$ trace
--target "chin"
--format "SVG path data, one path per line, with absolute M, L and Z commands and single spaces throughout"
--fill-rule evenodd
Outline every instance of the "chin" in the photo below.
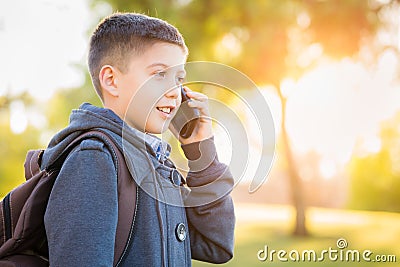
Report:
M 149 127 L 147 128 L 146 126 L 146 131 L 147 133 L 156 134 L 161 134 L 167 131 L 168 129 L 169 124 L 165 124 L 167 125 L 161 125 L 157 127 Z

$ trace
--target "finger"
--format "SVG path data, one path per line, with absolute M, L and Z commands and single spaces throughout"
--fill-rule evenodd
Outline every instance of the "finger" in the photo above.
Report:
M 188 105 L 191 107 L 196 108 L 203 108 L 207 107 L 207 103 L 204 102 L 193 98 L 188 101 Z
M 208 97 L 204 94 L 197 92 L 193 91 L 187 87 L 184 87 L 185 90 L 188 97 L 191 98 L 202 101 L 204 101 L 208 100 Z
M 208 101 L 208 97 L 205 95 L 200 93 L 194 92 L 192 93 L 187 93 L 187 96 L 191 99 L 197 100 L 199 101 L 206 102 Z
M 188 102 L 188 106 L 190 107 L 199 109 L 200 113 L 204 116 L 209 116 L 209 114 L 208 103 L 206 102 L 196 100 L 194 99 L 190 99 L 192 100 Z

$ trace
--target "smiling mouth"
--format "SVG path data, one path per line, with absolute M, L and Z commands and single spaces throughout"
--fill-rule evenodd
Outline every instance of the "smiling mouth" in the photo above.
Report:
M 156 107 L 157 109 L 158 110 L 166 114 L 170 114 L 173 109 L 169 107 Z

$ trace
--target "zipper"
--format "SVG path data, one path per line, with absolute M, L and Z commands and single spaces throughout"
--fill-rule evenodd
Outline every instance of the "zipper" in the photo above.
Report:
M 5 239 L 6 241 L 12 237 L 12 228 L 11 221 L 12 223 L 10 204 L 11 191 L 10 193 L 6 195 L 6 196 L 3 200 L 3 208 L 4 214 L 5 232 Z

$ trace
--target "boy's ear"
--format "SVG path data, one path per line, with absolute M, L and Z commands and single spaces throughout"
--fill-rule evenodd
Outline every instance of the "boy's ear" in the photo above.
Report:
M 117 97 L 119 96 L 119 91 L 118 91 L 116 75 L 117 74 L 115 68 L 110 65 L 104 65 L 101 69 L 99 73 L 99 79 L 101 86 L 105 92 L 103 93 L 107 93 L 112 96 Z

